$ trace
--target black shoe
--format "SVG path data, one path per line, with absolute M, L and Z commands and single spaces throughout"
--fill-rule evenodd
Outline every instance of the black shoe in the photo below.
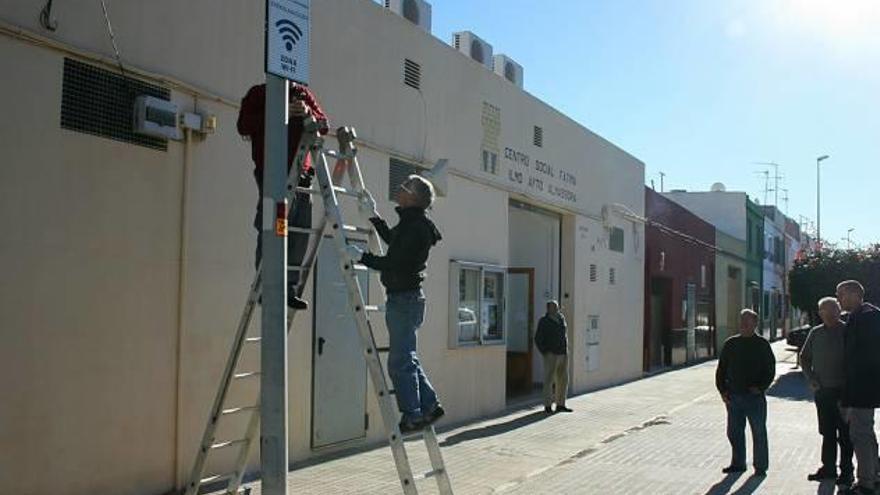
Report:
M 557 405 L 555 409 L 555 413 L 564 412 L 566 413 L 573 412 L 573 410 L 563 405 Z
M 766 470 L 755 469 L 753 473 L 753 476 L 756 477 L 765 477 L 766 475 Z
M 308 309 L 308 302 L 292 294 L 288 294 L 288 307 L 295 310 L 303 310 Z
M 747 471 L 745 466 L 735 466 L 731 465 L 722 469 L 723 474 L 739 473 Z
M 545 406 L 544 408 L 544 412 L 548 414 L 552 414 L 553 412 L 553 410 L 551 406 Z
M 414 433 L 420 431 L 426 427 L 427 425 L 424 420 L 421 418 L 414 420 L 406 418 L 402 418 L 399 424 L 399 427 L 401 434 L 409 434 Z
M 835 471 L 826 470 L 825 468 L 820 468 L 814 473 L 808 475 L 807 477 L 808 481 L 813 481 L 820 482 L 824 480 L 836 480 L 837 478 Z
M 445 411 L 441 404 L 436 403 L 427 417 L 426 421 L 426 425 L 431 425 L 437 421 L 445 415 Z
M 855 482 L 854 477 L 852 472 L 842 472 L 839 477 L 837 477 L 835 485 L 840 486 L 844 486 L 848 488 Z

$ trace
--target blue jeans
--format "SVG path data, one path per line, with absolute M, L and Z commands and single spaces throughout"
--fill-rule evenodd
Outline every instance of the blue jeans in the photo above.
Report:
M 416 355 L 417 343 L 416 332 L 423 322 L 425 311 L 425 297 L 421 290 L 415 290 L 399 293 L 390 293 L 387 297 L 385 318 L 390 338 L 388 365 L 389 374 L 395 389 L 398 406 L 405 420 L 418 420 L 425 414 L 429 414 L 438 402 L 437 397 Z
M 754 452 L 753 465 L 757 471 L 767 471 L 769 464 L 768 444 L 766 427 L 767 409 L 766 399 L 763 393 L 757 394 L 747 393 L 733 394 L 729 395 L 729 402 L 727 406 L 727 436 L 732 448 L 731 466 L 744 467 L 746 463 L 745 426 L 748 419 L 752 435 Z

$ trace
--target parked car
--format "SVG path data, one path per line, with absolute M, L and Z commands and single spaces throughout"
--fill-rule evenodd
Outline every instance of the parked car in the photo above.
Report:
M 811 329 L 810 325 L 806 325 L 790 331 L 787 335 L 786 340 L 788 345 L 796 348 L 799 350 L 802 348 Z

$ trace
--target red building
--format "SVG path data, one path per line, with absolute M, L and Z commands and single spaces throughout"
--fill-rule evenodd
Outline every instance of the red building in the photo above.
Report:
M 646 229 L 645 279 L 644 369 L 648 371 L 659 367 L 676 365 L 715 355 L 715 269 L 715 227 L 688 210 L 651 189 L 646 187 L 645 209 L 648 222 Z

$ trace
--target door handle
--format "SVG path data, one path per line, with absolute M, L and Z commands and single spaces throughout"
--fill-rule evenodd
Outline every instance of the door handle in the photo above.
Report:
M 323 337 L 319 337 L 318 342 L 318 355 L 322 355 L 323 351 L 323 348 L 326 341 Z

